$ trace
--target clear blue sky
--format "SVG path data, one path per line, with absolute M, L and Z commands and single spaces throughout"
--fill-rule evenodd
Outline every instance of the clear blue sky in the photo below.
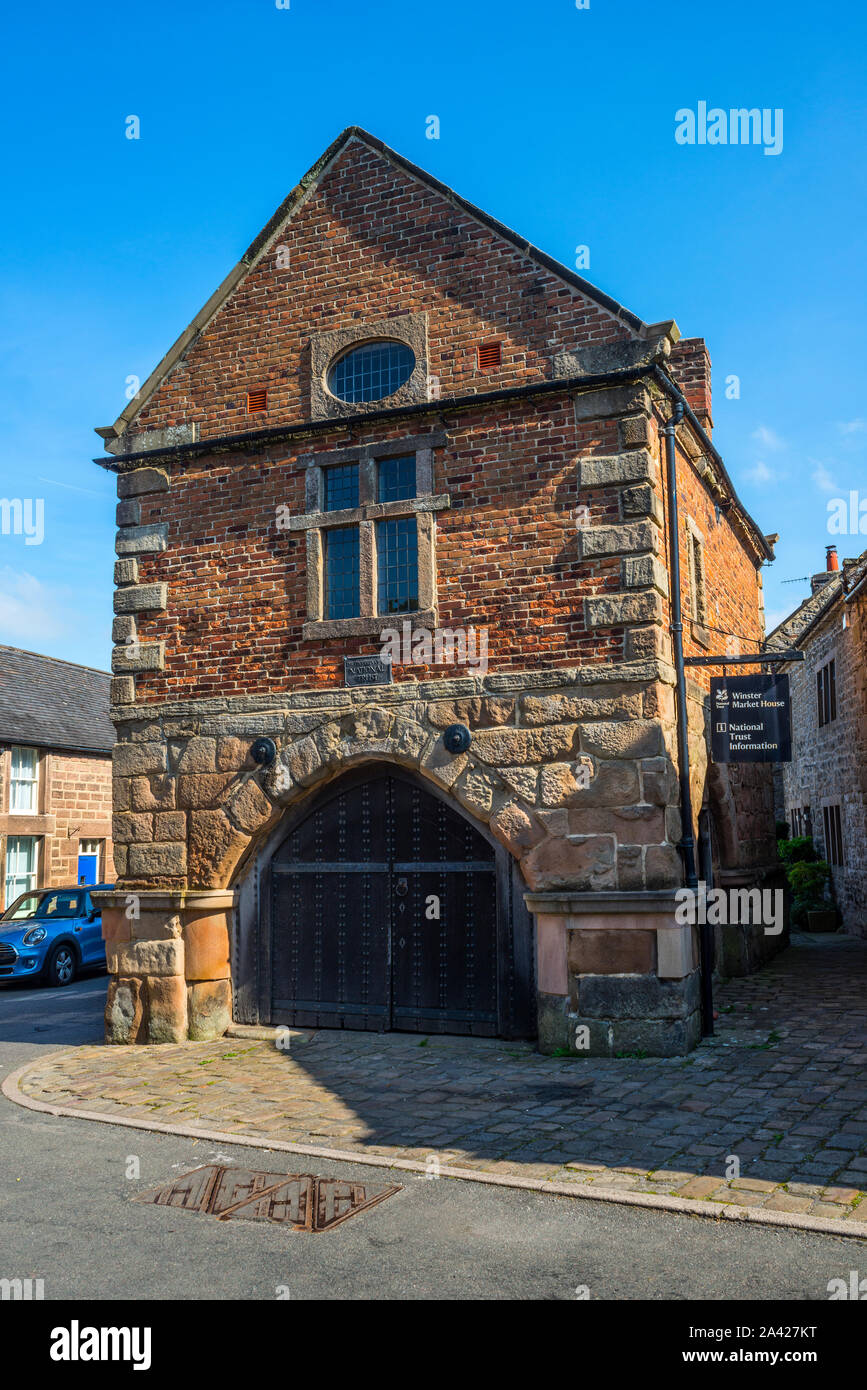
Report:
M 102 449 L 92 427 L 110 423 L 124 406 L 127 376 L 146 377 L 298 179 L 343 127 L 359 123 L 570 266 L 579 243 L 590 246 L 588 278 L 650 322 L 674 316 L 683 333 L 707 338 L 715 371 L 715 438 L 742 497 L 765 532 L 779 531 L 778 561 L 766 574 L 768 617 L 775 622 L 808 592 L 806 585 L 780 583 L 823 567 L 827 500 L 856 488 L 867 498 L 865 372 L 865 16 L 860 3 L 754 0 L 594 0 L 580 11 L 572 0 L 436 0 L 292 0 L 287 10 L 268 0 L 151 0 L 139 5 L 49 2 L 9 9 L 4 20 L 4 188 L 0 398 L 0 497 L 44 498 L 45 541 L 27 547 L 22 536 L 0 535 L 0 641 L 107 668 L 109 659 L 115 480 L 90 462 Z M 778 157 L 751 146 L 676 144 L 675 111 L 707 106 L 783 108 L 785 141 Z M 840 557 L 867 548 L 867 537 L 839 537 Z M 722 383 L 731 373 L 741 378 L 740 400 L 726 400 Z M 140 117 L 141 140 L 125 139 L 125 118 Z M 440 140 L 424 137 L 430 114 L 441 118 Z

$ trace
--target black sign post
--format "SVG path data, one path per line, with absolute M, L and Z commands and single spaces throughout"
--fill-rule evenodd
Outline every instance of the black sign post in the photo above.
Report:
M 788 674 L 757 674 L 753 675 L 710 678 L 712 760 L 717 763 L 742 762 L 791 762 L 791 713 Z

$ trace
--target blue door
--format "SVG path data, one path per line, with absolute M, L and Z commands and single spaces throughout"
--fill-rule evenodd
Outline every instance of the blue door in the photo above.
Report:
M 97 850 L 96 852 L 80 852 L 78 856 L 78 870 L 77 881 L 79 886 L 88 887 L 93 886 L 98 880 L 98 867 L 99 855 Z

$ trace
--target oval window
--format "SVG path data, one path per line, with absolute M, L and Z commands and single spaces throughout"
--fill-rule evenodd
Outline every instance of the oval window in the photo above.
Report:
M 411 349 L 403 343 L 392 341 L 378 341 L 354 348 L 346 353 L 331 367 L 328 377 L 328 386 L 331 393 L 342 401 L 354 403 L 381 400 L 393 394 L 408 381 L 415 367 L 416 359 Z

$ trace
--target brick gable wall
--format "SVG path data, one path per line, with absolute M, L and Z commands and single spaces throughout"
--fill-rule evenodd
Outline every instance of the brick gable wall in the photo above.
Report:
M 439 379 L 442 395 L 461 395 L 502 386 L 513 386 L 551 376 L 553 355 L 576 346 L 633 337 L 631 330 L 609 313 L 378 153 L 355 140 L 340 154 L 313 194 L 279 234 L 137 417 L 137 431 L 197 423 L 201 439 L 262 427 L 297 423 L 309 417 L 309 333 L 353 327 L 360 318 L 370 322 L 421 311 L 428 313 L 429 371 Z M 490 339 L 502 340 L 502 367 L 491 372 L 478 372 L 477 346 Z M 268 387 L 268 412 L 247 416 L 246 391 L 252 386 Z M 278 247 L 288 247 L 289 268 L 278 266 Z

